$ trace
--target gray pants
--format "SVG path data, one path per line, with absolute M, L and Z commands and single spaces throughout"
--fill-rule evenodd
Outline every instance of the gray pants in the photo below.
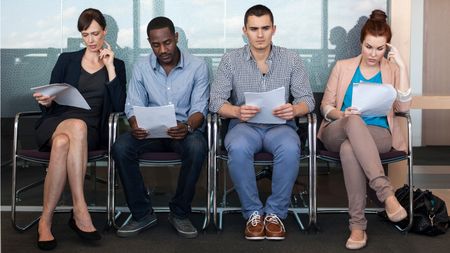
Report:
M 364 210 L 366 206 L 366 178 L 368 179 L 369 185 L 376 193 L 379 200 L 383 202 L 390 196 L 394 194 L 393 188 L 385 174 L 379 157 L 379 153 L 387 152 L 391 149 L 392 137 L 389 130 L 381 127 L 366 125 L 360 116 L 352 115 L 335 121 L 326 126 L 323 132 L 322 141 L 327 149 L 334 152 L 339 152 L 341 161 L 349 205 L 350 225 L 350 230 L 355 229 L 366 230 L 367 225 L 367 221 L 364 214 Z

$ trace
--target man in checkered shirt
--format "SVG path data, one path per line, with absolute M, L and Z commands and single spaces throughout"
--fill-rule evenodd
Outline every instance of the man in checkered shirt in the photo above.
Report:
M 229 156 L 228 165 L 230 175 L 241 202 L 243 215 L 247 222 L 244 234 L 246 239 L 253 240 L 283 240 L 285 236 L 285 229 L 281 220 L 286 218 L 293 186 L 298 174 L 300 162 L 300 141 L 296 129 L 294 118 L 302 116 L 314 110 L 314 100 L 304 65 L 297 53 L 272 44 L 272 37 L 276 31 L 271 10 L 262 5 L 256 5 L 247 10 L 244 19 L 243 32 L 248 39 L 248 44 L 241 48 L 226 53 L 223 57 L 217 71 L 216 77 L 211 87 L 210 102 L 210 111 L 217 113 L 222 117 L 230 119 L 229 129 L 224 141 Z M 285 87 L 285 99 L 286 103 L 273 110 L 273 115 L 286 121 L 286 124 L 261 124 L 247 122 L 261 111 L 258 107 L 245 104 L 244 92 L 264 92 L 276 89 L 281 87 Z M 254 154 L 263 151 L 272 153 L 274 158 L 272 181 L 272 192 L 264 205 L 259 198 L 253 162 Z

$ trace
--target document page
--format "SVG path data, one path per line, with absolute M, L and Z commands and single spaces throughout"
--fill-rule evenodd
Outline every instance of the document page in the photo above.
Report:
M 82 108 L 85 109 L 90 110 L 91 108 L 84 98 L 76 88 L 66 83 L 55 83 L 31 88 L 31 90 L 35 91 L 47 96 L 55 96 L 54 101 L 60 105 L 64 105 Z
M 397 95 L 395 88 L 392 85 L 386 84 L 358 83 L 359 84 L 353 84 L 352 106 L 357 108 L 361 113 L 362 116 L 370 116 L 374 117 L 381 116 L 386 116 L 391 109 Z
M 285 87 L 281 87 L 271 91 L 258 93 L 259 92 L 244 92 L 245 104 L 248 105 L 256 106 L 260 108 L 260 112 L 256 114 L 256 116 L 247 121 L 253 123 L 272 124 L 285 124 L 287 121 L 273 115 L 272 112 L 275 108 L 284 104 L 285 104 Z
M 173 104 L 171 105 L 163 106 L 149 107 L 133 106 L 134 113 L 139 127 L 145 129 L 150 132 L 147 138 L 172 138 L 167 134 L 167 130 L 172 127 L 176 127 L 177 125 L 175 114 L 175 109 Z

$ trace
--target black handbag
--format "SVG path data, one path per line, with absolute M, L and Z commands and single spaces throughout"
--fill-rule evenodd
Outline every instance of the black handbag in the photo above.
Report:
M 446 206 L 444 201 L 438 197 L 432 194 L 432 192 L 428 190 L 423 190 L 416 188 L 413 193 L 413 224 L 411 230 L 411 232 L 433 236 L 445 233 L 449 225 L 449 218 Z M 408 211 L 409 209 L 409 185 L 404 185 L 404 186 L 396 190 L 395 195 L 402 206 Z M 396 224 L 402 227 L 407 227 L 409 220 L 409 216 L 408 218 Z M 387 218 L 385 211 L 383 211 L 381 215 Z

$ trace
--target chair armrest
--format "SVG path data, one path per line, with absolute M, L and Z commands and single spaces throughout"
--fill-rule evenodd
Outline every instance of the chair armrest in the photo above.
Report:
M 212 131 L 213 123 L 212 116 L 213 118 L 212 113 L 208 113 L 206 117 L 206 132 L 207 136 L 208 150 L 212 150 L 213 146 Z
M 16 130 L 17 131 L 20 119 L 25 118 L 23 117 L 39 116 L 43 113 L 39 111 L 28 111 L 26 112 L 20 112 L 15 115 L 14 126 L 14 131 L 16 134 Z
M 20 112 L 15 115 L 14 125 L 13 144 L 13 155 L 17 154 L 18 144 L 18 136 L 20 121 L 21 119 L 34 117 L 42 115 L 42 112 L 40 111 L 27 111 L 25 112 Z
M 114 112 L 110 114 L 108 122 L 109 130 L 109 148 L 111 148 L 115 141 L 117 137 L 118 129 L 118 121 L 120 117 L 125 115 L 125 113 L 123 112 Z
M 299 124 L 303 124 L 308 123 L 309 126 L 317 121 L 317 117 L 314 112 L 310 112 L 312 113 L 308 113 L 305 115 L 297 118 L 298 125 Z
M 213 148 L 214 152 L 214 154 L 216 154 L 218 150 L 218 145 L 219 139 L 218 141 L 219 131 L 219 121 L 220 119 L 218 114 L 216 113 L 211 113 L 211 132 L 212 138 L 211 136 L 212 141 L 211 146 Z
M 42 114 L 42 112 L 38 111 L 28 111 L 24 112 L 20 112 L 16 114 L 16 118 L 26 117 L 29 116 L 38 116 Z
M 411 117 L 409 112 L 395 112 L 395 117 L 401 117 L 406 118 L 407 127 L 408 143 L 408 153 L 412 158 L 412 151 L 413 153 L 412 146 L 412 122 Z

